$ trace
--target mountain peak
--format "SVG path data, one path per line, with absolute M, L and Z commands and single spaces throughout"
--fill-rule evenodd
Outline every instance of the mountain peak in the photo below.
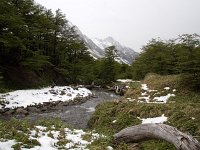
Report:
M 132 49 L 128 47 L 122 45 L 117 41 L 113 38 L 109 36 L 110 37 L 108 37 L 104 39 L 99 39 L 97 38 L 93 39 L 93 42 L 100 48 L 101 48 L 104 53 L 105 48 L 111 46 L 115 46 L 118 52 L 119 57 L 116 61 L 120 62 L 121 63 L 131 64 L 133 61 L 138 55 L 139 54 Z
M 112 37 L 110 36 L 106 37 L 108 38 L 102 39 L 97 38 L 91 39 L 86 36 L 87 35 L 82 34 L 80 30 L 76 27 L 76 31 L 77 33 L 83 41 L 88 48 L 89 51 L 91 56 L 92 56 L 96 59 L 101 58 L 105 56 L 105 48 L 109 47 L 110 46 L 115 46 L 118 52 L 118 56 L 120 56 L 115 60 L 121 63 L 129 64 L 130 65 L 139 54 L 132 49 L 128 47 L 122 45 Z

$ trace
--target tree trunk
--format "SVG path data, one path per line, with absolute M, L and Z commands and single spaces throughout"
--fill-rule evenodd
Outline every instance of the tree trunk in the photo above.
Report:
M 138 125 L 126 128 L 114 135 L 114 139 L 113 142 L 116 143 L 122 142 L 122 141 L 126 143 L 139 142 L 140 142 L 153 139 L 159 139 L 164 140 L 174 145 L 177 149 L 178 150 L 200 150 L 200 143 L 195 139 L 191 136 L 186 134 L 179 131 L 175 128 L 168 125 L 162 124 L 140 124 L 142 125 Z

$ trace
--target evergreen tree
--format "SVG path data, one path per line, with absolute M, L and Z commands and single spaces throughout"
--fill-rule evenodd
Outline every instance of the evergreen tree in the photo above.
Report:
M 178 45 L 178 67 L 180 71 L 183 75 L 183 80 L 185 84 L 186 85 L 196 90 L 199 90 L 200 88 L 200 36 L 196 34 L 190 35 L 185 34 L 185 35 L 180 36 L 178 40 L 181 42 Z
M 116 71 L 115 68 L 115 59 L 117 56 L 117 51 L 115 47 L 116 46 L 109 46 L 111 47 L 107 47 L 105 50 L 105 57 L 101 72 L 101 76 L 100 74 L 102 80 L 106 83 L 110 83 L 110 82 L 115 80 Z

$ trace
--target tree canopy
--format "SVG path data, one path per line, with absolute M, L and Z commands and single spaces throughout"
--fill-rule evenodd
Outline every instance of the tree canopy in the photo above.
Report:
M 190 82 L 189 85 L 195 89 L 199 89 L 200 87 L 200 36 L 196 34 L 188 35 L 189 34 L 185 34 L 178 37 L 178 38 L 174 40 L 164 41 L 160 39 L 156 40 L 157 39 L 154 39 L 147 44 L 147 45 L 143 47 L 143 51 L 133 64 L 132 63 L 133 78 L 137 79 L 141 79 L 144 78 L 147 73 L 155 73 L 163 75 L 176 74 L 182 74 L 183 78 L 187 81 L 186 83 Z
M 110 81 L 115 79 L 115 73 L 114 71 L 117 67 L 120 71 L 121 65 L 115 62 L 114 61 L 114 47 L 111 47 L 106 50 L 106 58 L 101 60 L 94 60 L 90 55 L 84 41 L 79 36 L 76 30 L 76 27 L 70 23 L 60 9 L 53 13 L 52 11 L 34 2 L 34 0 L 1 0 L 0 3 L 0 67 L 3 76 L 7 78 L 7 71 L 9 67 L 13 67 L 19 70 L 29 70 L 33 71 L 40 76 L 46 71 L 47 66 L 52 66 L 61 73 L 62 73 L 69 83 L 90 83 L 96 80 L 106 80 Z M 108 73 L 106 78 L 103 74 L 101 70 L 102 68 Z M 110 67 L 112 67 L 107 69 L 102 66 Z M 107 66 L 106 64 L 111 64 Z

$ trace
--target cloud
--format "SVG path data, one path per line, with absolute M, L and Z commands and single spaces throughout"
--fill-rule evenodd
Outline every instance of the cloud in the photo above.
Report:
M 82 32 L 88 36 L 93 37 L 104 38 L 108 36 L 111 36 L 123 44 L 131 47 L 137 51 L 140 51 L 140 48 L 153 38 L 160 37 L 164 39 L 174 38 L 180 34 L 190 33 L 189 34 L 195 33 L 200 34 L 200 10 L 199 8 L 200 4 L 200 0 L 50 0 L 37 0 L 35 1 L 43 5 L 48 8 L 55 10 L 59 8 L 65 13 L 67 18 L 74 24 L 79 27 Z

